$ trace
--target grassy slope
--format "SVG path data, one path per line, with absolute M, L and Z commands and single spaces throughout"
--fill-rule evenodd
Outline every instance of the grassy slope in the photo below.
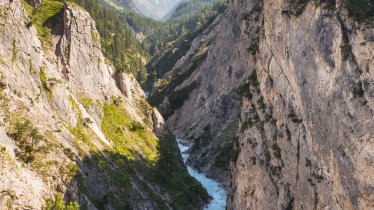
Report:
M 158 193 L 153 188 L 151 183 L 158 185 L 163 192 L 169 194 L 172 199 L 171 205 L 179 209 L 200 209 L 209 198 L 207 193 L 196 180 L 189 176 L 185 168 L 178 167 L 174 157 L 166 160 L 171 173 L 168 182 L 164 182 L 160 178 L 166 168 L 158 161 L 166 154 L 159 150 L 164 148 L 159 146 L 159 142 L 163 141 L 164 135 L 159 139 L 150 131 L 149 122 L 144 125 L 131 118 L 123 104 L 119 102 L 114 103 L 96 104 L 101 106 L 103 111 L 102 124 L 102 129 L 107 138 L 114 143 L 114 147 L 101 151 L 92 143 L 93 139 L 98 139 L 92 131 L 86 126 L 74 99 L 70 96 L 70 101 L 79 120 L 76 125 L 67 126 L 68 130 L 72 133 L 75 139 L 72 141 L 79 152 L 79 157 L 75 157 L 71 151 L 64 149 L 64 153 L 71 159 L 78 158 L 79 166 L 90 165 L 100 176 L 108 177 L 97 182 L 107 186 L 111 191 L 105 196 L 97 197 L 87 178 L 90 176 L 83 173 L 83 168 L 74 171 L 72 175 L 78 184 L 79 191 L 87 196 L 99 209 L 110 203 L 117 209 L 133 209 L 137 202 L 143 202 L 133 193 L 140 193 L 134 187 L 133 183 L 141 187 L 141 191 L 160 209 L 165 209 L 166 205 Z M 40 8 L 33 8 L 24 1 L 24 6 L 31 18 L 30 24 L 37 28 L 39 37 L 44 46 L 50 46 L 49 36 L 52 30 L 44 24 L 52 20 L 63 8 L 63 3 L 49 0 L 44 2 Z M 32 161 L 33 155 L 26 144 L 24 153 L 27 161 Z M 91 106 L 93 102 L 88 98 L 80 97 L 85 107 Z M 142 111 L 150 107 L 145 103 L 138 102 L 138 108 Z M 170 148 L 170 144 L 173 144 L 174 139 L 171 135 L 163 146 Z M 43 72 L 40 80 L 45 80 Z M 55 202 L 60 203 L 57 196 Z M 177 152 L 174 147 L 173 153 Z

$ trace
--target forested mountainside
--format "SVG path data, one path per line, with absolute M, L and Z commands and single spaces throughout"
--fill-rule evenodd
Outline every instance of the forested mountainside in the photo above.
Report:
M 161 79 L 157 80 L 149 99 L 150 103 L 157 106 L 175 135 L 194 143 L 188 161 L 192 166 L 221 181 L 228 190 L 228 209 L 374 209 L 374 180 L 371 175 L 374 171 L 373 163 L 374 151 L 374 80 L 374 2 L 370 0 L 304 0 L 300 1 L 282 0 L 232 0 L 226 11 L 220 15 L 193 40 L 189 50 L 181 55 L 177 51 L 161 55 L 154 65 L 159 65 L 163 59 L 174 55 L 178 58 L 167 68 L 158 68 L 154 71 L 166 71 Z
M 209 12 L 211 10 L 216 10 L 216 7 L 220 7 L 222 4 L 226 3 L 226 1 L 218 0 L 192 0 L 190 1 L 182 1 L 173 9 L 166 15 L 165 15 L 163 19 L 167 21 L 175 21 L 180 22 L 196 14 Z
M 140 13 L 136 6 L 132 0 L 98 0 L 99 4 L 104 7 L 109 9 L 113 9 L 121 11 L 131 11 L 136 13 Z
M 110 13 L 106 17 L 107 23 L 95 22 L 86 10 L 74 3 L 49 0 L 44 1 L 0 0 L 0 73 L 1 77 L 0 106 L 0 207 L 8 209 L 201 209 L 210 198 L 199 182 L 189 176 L 183 163 L 174 137 L 163 123 L 163 117 L 145 101 L 144 94 L 135 78 L 122 69 L 112 65 L 111 46 L 101 43 L 114 41 L 103 34 L 103 42 L 95 26 L 111 28 L 115 20 Z M 103 11 L 98 8 L 91 14 L 95 17 Z
M 149 53 L 153 55 L 147 64 L 146 67 L 149 74 L 148 79 L 144 87 L 146 90 L 150 90 L 157 80 L 163 77 L 165 73 L 171 70 L 177 60 L 181 58 L 189 49 L 194 39 L 199 35 L 208 27 L 209 27 L 216 18 L 218 14 L 222 13 L 225 9 L 227 5 L 224 2 L 218 1 L 213 4 L 209 4 L 203 9 L 200 12 L 191 10 L 191 16 L 187 10 L 182 9 L 186 6 L 189 7 L 189 4 L 181 5 L 180 8 L 186 12 L 178 13 L 186 19 L 170 18 L 166 23 L 166 28 L 160 28 L 143 41 L 142 45 L 147 47 L 149 49 Z
M 127 2 L 119 9 L 111 3 L 107 1 L 97 0 L 75 0 L 76 3 L 89 11 L 92 17 L 95 19 L 98 30 L 101 36 L 101 42 L 104 55 L 113 63 L 116 68 L 123 68 L 126 72 L 131 73 L 135 76 L 143 88 L 150 89 L 156 76 L 155 73 L 159 74 L 161 72 L 155 72 L 152 64 L 145 66 L 154 56 L 157 52 L 162 51 L 157 55 L 161 55 L 167 51 L 176 48 L 184 51 L 188 49 L 188 46 L 201 28 L 205 26 L 207 22 L 212 21 L 215 16 L 225 8 L 225 3 L 221 1 L 217 1 L 213 3 L 205 4 L 205 0 L 196 0 L 188 4 L 184 4 L 179 7 L 182 11 L 166 22 L 161 22 L 145 17 L 138 13 L 136 9 L 131 8 L 131 4 Z M 178 44 L 184 42 L 182 46 L 175 46 L 174 42 Z M 197 10 L 196 5 L 203 6 Z M 191 4 L 196 6 L 191 8 Z M 172 48 L 167 46 L 172 44 Z
M 132 73 L 142 85 L 147 78 L 148 74 L 145 68 L 145 65 L 149 56 L 146 50 L 141 45 L 134 35 L 133 31 L 124 19 L 128 16 L 124 12 L 114 11 L 100 6 L 98 0 L 75 0 L 76 3 L 86 9 L 94 19 L 99 33 L 101 37 L 101 45 L 104 56 L 112 62 L 116 69 L 123 68 L 128 73 Z
M 142 13 L 142 14 L 146 16 L 157 20 L 161 20 L 174 6 L 178 4 L 180 0 L 133 0 L 133 1 L 137 7 Z

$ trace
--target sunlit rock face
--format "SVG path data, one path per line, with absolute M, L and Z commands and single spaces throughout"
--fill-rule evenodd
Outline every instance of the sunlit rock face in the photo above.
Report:
M 57 194 L 64 195 L 65 201 L 78 201 L 82 208 L 93 209 L 99 205 L 93 201 L 105 197 L 116 190 L 109 179 L 109 167 L 104 170 L 96 165 L 96 160 L 105 161 L 119 145 L 114 142 L 104 124 L 109 119 L 108 110 L 114 111 L 121 107 L 122 113 L 126 113 L 126 119 L 136 123 L 138 127 L 148 134 L 148 139 L 157 140 L 152 130 L 161 129 L 163 122 L 162 116 L 145 102 L 144 94 L 134 77 L 122 71 L 116 71 L 103 55 L 101 48 L 100 39 L 95 22 L 87 11 L 72 3 L 51 2 L 49 14 L 53 15 L 49 20 L 51 24 L 51 33 L 43 39 L 40 35 L 41 27 L 31 21 L 27 11 L 33 8 L 24 1 L 18 0 L 0 0 L 0 85 L 0 205 L 2 209 L 45 209 L 49 199 L 53 200 Z M 122 202 L 132 205 L 134 209 L 160 209 L 152 200 L 136 180 L 131 182 L 128 189 L 133 189 L 128 202 Z M 152 155 L 157 152 L 156 143 L 142 142 L 145 138 L 138 138 L 138 145 L 134 144 L 138 148 L 149 147 Z M 105 209 L 115 209 L 115 204 L 108 200 Z M 127 127 L 123 125 L 120 132 L 126 132 Z M 122 168 L 113 161 L 112 167 Z M 143 157 L 143 153 L 139 148 L 138 154 Z M 137 202 L 140 198 L 145 200 Z M 109 127 L 114 126 L 109 122 Z M 170 200 L 168 196 L 166 203 Z
M 137 8 L 143 15 L 159 20 L 163 18 L 174 6 L 178 4 L 181 0 L 134 0 L 134 2 Z
M 318 5 L 313 1 L 287 1 L 281 0 L 245 1 L 233 0 L 231 4 L 232 14 L 240 25 L 241 36 L 253 36 L 252 41 L 248 48 L 253 54 L 254 61 L 245 68 L 251 72 L 245 91 L 242 107 L 239 140 L 240 153 L 232 168 L 233 179 L 228 204 L 229 209 L 370 209 L 374 207 L 374 181 L 369 174 L 373 174 L 374 148 L 374 80 L 374 56 L 373 28 L 357 23 L 350 18 L 340 1 L 328 1 L 329 5 L 322 3 Z

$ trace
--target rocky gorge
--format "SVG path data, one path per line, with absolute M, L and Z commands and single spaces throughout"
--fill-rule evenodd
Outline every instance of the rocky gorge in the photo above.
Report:
M 144 92 L 134 77 L 121 69 L 115 69 L 108 59 L 103 56 L 99 34 L 94 21 L 86 10 L 73 2 L 43 1 L 39 5 L 35 2 L 0 0 L 0 78 L 1 82 L 0 95 L 1 106 L 0 128 L 0 209 L 158 209 L 183 208 L 192 209 L 202 207 L 210 198 L 197 181 L 190 177 L 179 153 L 175 139 L 165 126 L 162 116 L 144 100 Z M 169 173 L 169 180 L 163 179 L 165 173 Z
M 243 1 L 231 0 L 227 10 L 222 14 L 193 41 L 190 48 L 163 77 L 151 94 L 149 101 L 158 106 L 166 121 L 177 137 L 194 142 L 188 162 L 193 167 L 224 184 L 228 190 L 228 209 L 370 209 L 374 207 L 373 150 L 373 122 L 374 31 L 371 20 L 363 20 L 364 9 L 360 14 L 355 13 L 354 1 L 329 1 L 253 0 Z
M 196 32 L 188 34 L 192 42 L 178 45 L 178 40 L 165 45 L 171 49 L 168 53 L 159 52 L 153 63 L 169 62 L 146 98 L 136 78 L 125 68 L 116 68 L 111 60 L 105 56 L 107 40 L 103 41 L 91 16 L 83 7 L 68 1 L 46 0 L 0 0 L 0 209 L 204 209 L 212 201 L 218 208 L 239 209 L 374 209 L 374 46 L 374 3 L 370 0 L 230 0 L 226 9 L 215 16 Z M 211 183 L 220 195 L 211 197 L 211 189 L 203 189 Z

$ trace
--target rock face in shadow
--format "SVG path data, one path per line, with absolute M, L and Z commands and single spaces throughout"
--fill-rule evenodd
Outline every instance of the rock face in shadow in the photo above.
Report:
M 224 182 L 229 182 L 228 209 L 362 209 L 373 208 L 374 203 L 373 190 L 374 184 L 370 174 L 373 174 L 373 127 L 374 89 L 373 28 L 350 17 L 341 1 L 325 1 L 315 4 L 311 1 L 256 0 L 244 1 L 233 0 L 226 11 L 199 37 L 194 41 L 189 52 L 177 62 L 173 70 L 165 76 L 149 98 L 158 99 L 161 112 L 168 116 L 167 122 L 177 136 L 194 142 L 196 148 L 192 149 L 189 161 L 193 166 Z M 232 161 L 230 165 L 230 178 L 222 178 L 222 171 L 216 164 L 219 152 L 224 151 L 223 142 L 229 142 L 233 146 L 227 148 L 233 156 L 222 162 Z M 173 97 L 185 92 L 179 105 Z M 206 57 L 196 65 L 192 65 L 204 52 Z M 231 124 L 235 135 L 225 135 Z M 218 140 L 221 135 L 227 136 L 224 141 Z M 191 86 L 195 80 L 199 85 Z
M 177 137 L 183 139 L 194 142 L 188 163 L 198 170 L 208 174 L 208 176 L 218 179 L 227 187 L 228 181 L 229 163 L 233 153 L 235 141 L 238 137 L 239 116 L 242 100 L 238 90 L 248 75 L 245 62 L 250 62 L 251 58 L 246 49 L 248 38 L 240 36 L 239 25 L 234 21 L 235 17 L 227 17 L 228 13 L 221 15 L 199 36 L 193 42 L 189 51 L 177 62 L 172 70 L 167 73 L 150 95 L 149 101 L 157 106 L 163 116 L 167 118 L 167 123 Z

